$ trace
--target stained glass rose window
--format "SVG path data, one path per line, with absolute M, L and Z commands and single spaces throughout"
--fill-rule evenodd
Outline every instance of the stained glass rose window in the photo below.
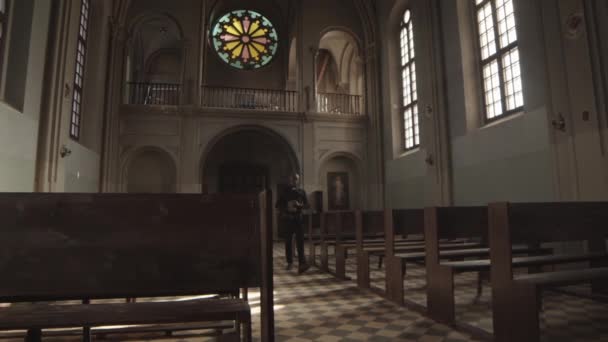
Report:
M 271 62 L 277 51 L 278 45 L 278 35 L 273 25 L 266 17 L 252 10 L 238 10 L 226 14 L 219 18 L 215 24 L 212 31 L 212 44 L 219 57 L 225 62 L 233 67 L 240 69 L 256 69 L 267 65 Z

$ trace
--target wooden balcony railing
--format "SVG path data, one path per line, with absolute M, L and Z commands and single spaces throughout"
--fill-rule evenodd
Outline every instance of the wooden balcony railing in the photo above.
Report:
M 363 115 L 363 97 L 359 95 L 340 94 L 332 93 L 317 93 L 316 103 L 317 101 L 317 112 L 322 113 L 328 113 L 350 115 Z
M 203 86 L 201 104 L 203 107 L 214 108 L 249 109 L 267 111 L 290 112 L 298 112 L 298 93 L 294 91 L 243 88 L 221 87 Z
M 149 83 L 127 82 L 127 97 L 125 100 L 125 104 L 140 105 L 180 105 L 181 84 L 159 83 Z

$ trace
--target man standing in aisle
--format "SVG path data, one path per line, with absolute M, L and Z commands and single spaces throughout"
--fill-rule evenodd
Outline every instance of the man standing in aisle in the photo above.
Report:
M 285 240 L 285 249 L 287 264 L 287 270 L 292 269 L 293 259 L 293 249 L 292 242 L 293 236 L 295 233 L 297 251 L 299 262 L 298 273 L 301 274 L 310 268 L 307 262 L 304 250 L 304 236 L 303 217 L 302 210 L 308 208 L 309 206 L 305 191 L 298 187 L 300 178 L 299 174 L 295 173 L 289 177 L 289 185 L 279 197 L 275 207 L 279 210 L 279 228 Z

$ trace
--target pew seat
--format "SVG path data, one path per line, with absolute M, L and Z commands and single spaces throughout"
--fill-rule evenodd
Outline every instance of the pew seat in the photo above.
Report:
M 469 249 L 447 250 L 440 250 L 439 257 L 443 259 L 452 259 L 480 257 L 487 257 L 490 252 L 490 248 L 473 248 Z M 553 250 L 550 248 L 539 248 L 524 246 L 513 246 L 512 252 L 521 254 L 528 253 L 534 254 L 539 253 L 548 253 Z M 426 252 L 419 252 L 417 253 L 399 253 L 395 254 L 395 257 L 407 261 L 415 262 L 416 261 L 424 261 L 426 257 Z
M 369 282 L 370 280 L 369 273 L 371 269 L 370 264 L 370 258 L 373 256 L 379 258 L 378 263 L 378 269 L 382 269 L 382 262 L 386 254 L 386 248 L 378 246 L 365 246 L 360 252 L 357 267 L 363 270 L 358 274 L 367 273 L 367 274 L 359 284 L 364 288 L 369 288 Z M 403 274 L 405 274 L 405 266 L 406 262 L 412 262 L 421 263 L 425 259 L 418 256 L 418 252 L 422 253 L 426 250 L 424 245 L 404 245 L 394 244 L 394 252 L 404 255 L 414 255 L 410 260 L 407 256 L 403 258 L 402 269 Z M 446 243 L 439 246 L 445 250 L 450 250 L 468 248 L 479 248 L 481 243 L 469 242 L 465 243 L 459 242 L 454 243 Z M 340 254 L 337 254 L 337 260 L 340 260 Z M 339 268 L 339 264 L 337 262 L 337 269 Z
M 446 323 L 453 323 L 455 319 L 455 296 L 454 292 L 455 284 L 454 274 L 458 273 L 471 272 L 488 272 L 491 267 L 491 261 L 488 259 L 476 260 L 441 262 L 439 267 L 434 270 L 433 276 L 441 279 L 442 286 L 434 289 L 429 294 L 429 313 L 433 319 Z M 588 253 L 586 254 L 556 254 L 516 257 L 512 258 L 512 268 L 537 267 L 564 264 L 608 260 L 608 253 Z M 600 277 L 608 273 L 596 272 L 597 269 L 586 269 L 582 270 L 536 273 L 517 276 L 516 279 L 537 284 L 541 286 L 551 286 L 555 287 L 584 282 L 589 277 Z M 478 280 L 478 297 L 482 293 L 481 276 Z
M 512 263 L 514 267 L 525 267 L 551 265 L 563 264 L 567 263 L 586 262 L 595 260 L 608 259 L 608 254 L 602 253 L 589 253 L 585 254 L 558 254 L 535 256 L 517 257 L 513 258 Z M 480 260 L 454 261 L 440 263 L 441 266 L 449 267 L 458 272 L 485 271 L 490 269 L 491 264 L 489 259 L 484 259 Z M 533 274 L 536 276 L 548 275 L 551 273 L 558 273 L 556 272 L 547 273 Z M 523 278 L 517 277 L 518 280 Z
M 603 267 L 601 268 L 593 268 L 578 270 L 571 270 L 548 272 L 543 273 L 522 275 L 515 278 L 518 282 L 522 282 L 535 285 L 535 286 L 545 288 L 566 286 L 590 282 L 594 280 L 599 280 L 608 279 L 608 267 Z
M 494 340 L 498 342 L 537 342 L 541 340 L 541 324 L 542 290 L 549 288 L 590 283 L 592 294 L 602 294 L 608 287 L 608 258 L 597 258 L 589 261 L 589 267 L 580 269 L 522 275 L 514 274 L 512 254 L 508 247 L 512 244 L 542 243 L 585 242 L 587 250 L 591 253 L 606 253 L 606 241 L 608 234 L 606 227 L 608 220 L 608 202 L 557 202 L 553 203 L 493 203 L 489 205 L 488 217 L 489 221 L 488 234 L 490 247 L 492 300 Z
M 233 320 L 216 322 L 192 323 L 163 324 L 143 325 L 114 326 L 110 326 L 91 328 L 91 336 L 100 340 L 113 339 L 119 335 L 129 335 L 129 339 L 134 336 L 145 338 L 152 338 L 161 336 L 166 337 L 174 336 L 175 333 L 179 333 L 180 338 L 214 336 L 226 336 L 225 331 L 234 329 L 234 324 Z M 66 338 L 74 338 L 79 337 L 82 333 L 82 329 L 55 329 L 44 332 L 44 337 L 49 339 Z M 12 340 L 23 339 L 24 333 L 20 329 L 7 332 L 0 332 L 0 339 L 7 340 Z
M 88 326 L 96 326 L 160 324 L 187 323 L 230 320 L 241 322 L 250 326 L 251 320 L 249 304 L 245 300 L 237 299 L 205 299 L 203 300 L 196 300 L 172 302 L 145 302 L 131 303 L 54 305 L 41 303 L 14 306 L 0 310 L 0 330 L 21 330 L 66 328 Z

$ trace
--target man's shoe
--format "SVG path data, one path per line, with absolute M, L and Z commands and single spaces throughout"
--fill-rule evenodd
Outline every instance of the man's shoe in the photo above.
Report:
M 288 264 L 287 265 L 286 270 L 288 271 L 292 269 L 292 264 L 290 263 Z
M 301 274 L 307 271 L 310 267 L 311 266 L 307 263 L 305 264 L 303 264 L 299 265 L 298 270 L 298 274 Z

